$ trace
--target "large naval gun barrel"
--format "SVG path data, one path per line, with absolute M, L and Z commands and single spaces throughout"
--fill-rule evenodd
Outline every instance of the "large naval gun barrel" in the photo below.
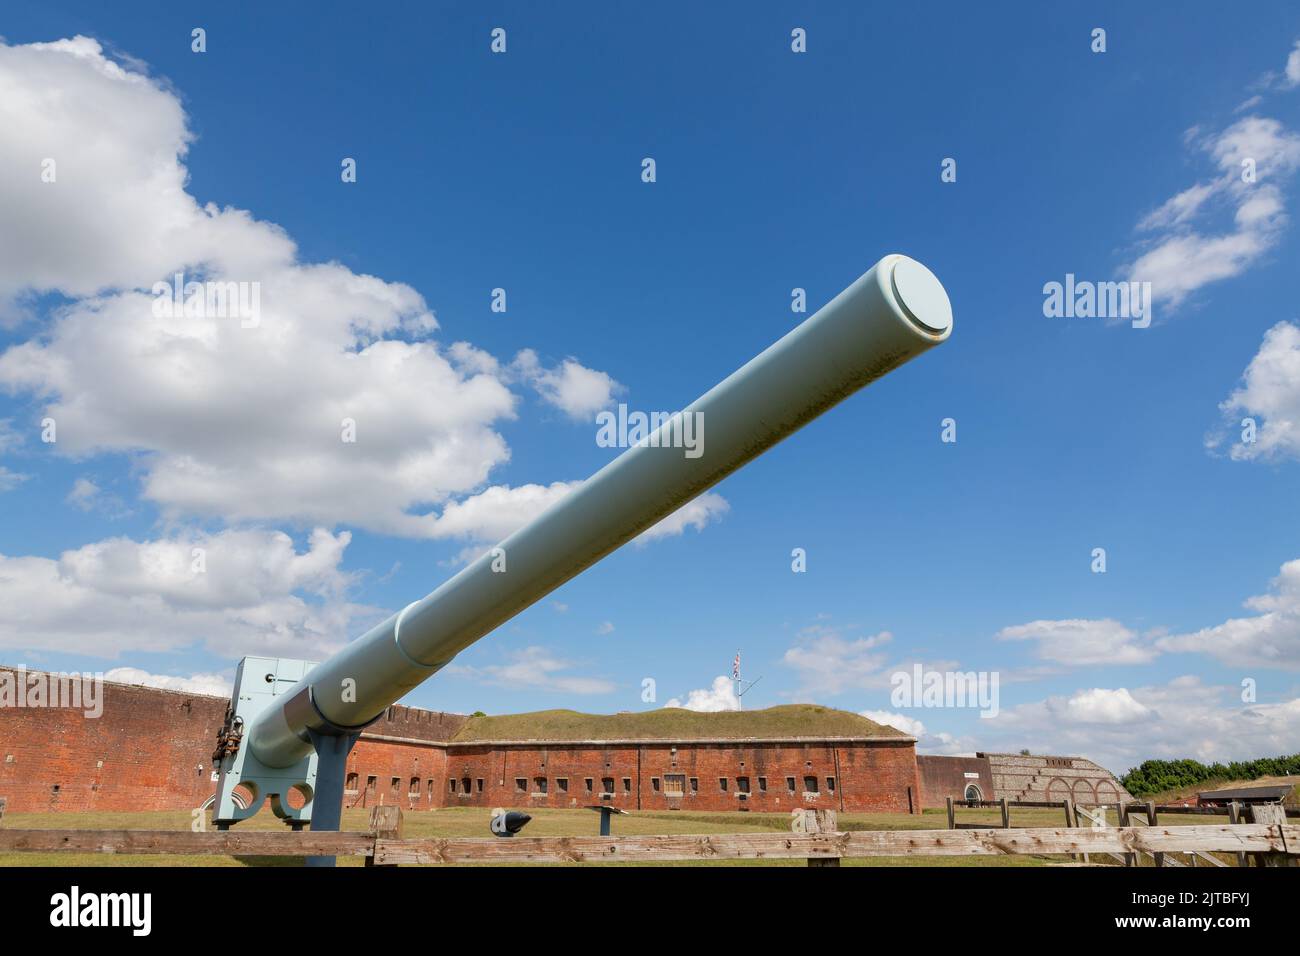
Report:
M 888 255 L 812 316 L 535 518 L 419 601 L 414 602 L 315 667 L 256 718 L 247 735 L 253 753 L 266 767 L 288 767 L 312 752 L 312 734 L 352 734 L 378 717 L 391 705 L 450 662 L 455 655 L 859 389 L 949 337 L 952 321 L 950 302 L 939 280 L 921 263 L 901 255 Z M 693 447 L 683 448 L 682 431 L 694 426 Z

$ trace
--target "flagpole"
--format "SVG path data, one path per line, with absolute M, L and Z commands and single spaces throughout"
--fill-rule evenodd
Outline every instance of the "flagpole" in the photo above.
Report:
M 733 680 L 738 702 L 738 710 L 743 710 L 743 695 L 741 691 L 740 664 L 740 651 L 738 648 L 733 664 Z

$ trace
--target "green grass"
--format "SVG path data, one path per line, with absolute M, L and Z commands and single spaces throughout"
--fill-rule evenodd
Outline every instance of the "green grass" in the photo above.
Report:
M 881 738 L 905 736 L 901 732 L 850 712 L 814 705 L 784 705 L 761 710 L 704 713 L 675 708 L 661 708 L 640 712 L 624 712 L 611 715 L 591 715 L 568 710 L 552 710 L 530 713 L 470 718 L 452 739 L 457 743 L 508 740 L 679 740 L 695 738 L 764 739 L 799 737 L 860 737 Z
M 613 819 L 613 833 L 630 835 L 789 832 L 789 814 L 773 813 L 635 811 Z M 0 853 L 0 866 L 240 866 L 295 865 L 300 861 L 275 858 L 239 858 L 224 856 L 121 855 L 50 852 L 46 853 Z M 2 821 L 5 828 L 189 830 L 192 818 L 188 811 L 131 813 L 11 813 Z M 487 809 L 466 807 L 405 813 L 403 837 L 411 839 L 441 837 L 489 837 Z M 844 860 L 845 866 L 1038 866 L 1065 861 L 1062 857 L 1010 856 L 975 856 L 967 857 L 897 857 Z M 533 818 L 524 833 L 528 836 L 597 835 L 599 815 L 586 809 L 529 809 Z M 927 810 L 923 815 L 842 813 L 838 818 L 841 829 L 851 830 L 945 829 L 947 816 L 944 810 Z M 1012 809 L 1012 825 L 1019 827 L 1058 827 L 1064 824 L 1061 810 Z M 1159 825 L 1226 824 L 1227 817 L 1165 815 L 1159 819 Z M 997 824 L 1001 818 L 997 809 L 958 810 L 960 822 Z M 369 810 L 354 809 L 344 811 L 343 830 L 364 831 L 369 827 Z M 284 827 L 268 810 L 239 825 L 240 829 L 279 830 Z M 666 865 L 806 865 L 800 860 L 772 860 L 661 864 Z M 340 858 L 339 865 L 362 865 L 361 857 Z

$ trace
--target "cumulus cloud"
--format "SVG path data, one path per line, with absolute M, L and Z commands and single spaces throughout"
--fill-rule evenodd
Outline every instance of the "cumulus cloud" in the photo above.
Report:
M 1093 620 L 1071 619 L 1067 620 L 1040 620 L 1004 628 L 995 635 L 997 639 L 1007 641 L 1032 641 L 1037 643 L 1036 652 L 1038 657 L 1056 663 L 1079 666 L 1114 664 L 1140 664 L 1152 660 L 1158 654 L 1154 648 L 1142 642 L 1137 634 L 1117 621 L 1110 619 Z
M 447 505 L 441 515 L 431 519 L 430 528 L 432 537 L 466 540 L 468 544 L 456 556 L 456 562 L 463 563 L 475 559 L 489 547 L 502 540 L 582 485 L 582 480 L 547 485 L 531 484 L 514 487 L 496 486 Z M 729 505 L 721 495 L 705 493 L 664 518 L 633 540 L 639 547 L 653 541 L 684 534 L 688 529 L 701 530 L 728 512 Z
M 859 714 L 877 723 L 893 727 L 909 735 L 917 738 L 917 749 L 919 753 L 951 755 L 975 752 L 975 746 L 969 741 L 944 732 L 929 732 L 922 721 L 897 712 L 882 710 L 862 710 Z
M 723 675 L 715 677 L 710 688 L 690 690 L 684 701 L 676 697 L 669 700 L 664 706 L 668 708 L 678 708 L 701 712 L 711 712 L 734 711 L 740 709 L 740 702 L 731 679 Z
M 1260 79 L 1257 85 L 1261 88 L 1268 90 L 1274 90 L 1287 91 L 1295 89 L 1300 85 L 1300 39 L 1297 39 L 1290 51 L 1281 71 L 1272 70 L 1265 73 Z
M 424 537 L 464 535 L 470 515 L 482 518 L 472 535 L 487 538 L 556 487 L 488 488 L 490 473 L 510 458 L 497 424 L 516 415 L 517 398 L 509 386 L 521 371 L 503 369 L 493 357 L 463 341 L 444 348 L 430 338 L 439 325 L 419 293 L 408 286 L 353 272 L 339 263 L 303 263 L 285 231 L 242 210 L 199 204 L 187 191 L 185 158 L 193 140 L 180 100 L 166 85 L 109 58 L 95 40 L 79 37 L 54 43 L 0 47 L 0 153 L 12 174 L 0 179 L 0 207 L 9 228 L 0 231 L 0 311 L 12 317 L 31 293 L 58 292 L 74 300 L 53 312 L 39 334 L 0 353 L 0 388 L 35 401 L 59 428 L 55 453 L 75 458 L 110 452 L 129 456 L 141 475 L 142 491 L 170 519 L 213 516 L 235 523 L 287 520 L 306 526 L 344 523 L 383 533 Z M 153 287 L 180 272 L 189 280 L 244 283 L 257 290 L 257 317 L 156 311 Z M 549 370 L 531 352 L 520 368 L 544 399 L 569 414 L 583 415 L 606 400 L 618 383 L 572 358 Z
M 729 503 L 719 494 L 708 492 L 689 502 L 642 533 L 637 540 L 638 545 L 669 537 L 680 536 L 689 528 L 700 532 L 708 525 L 721 519 L 729 510 Z
M 379 618 L 379 610 L 352 604 L 346 596 L 353 579 L 339 567 L 351 536 L 317 529 L 310 535 L 307 550 L 299 552 L 285 533 L 259 530 L 226 531 L 217 534 L 187 533 L 149 541 L 113 537 L 65 552 L 56 559 L 0 556 L 0 644 L 0 648 L 68 652 L 111 659 L 130 651 L 171 652 L 201 645 L 224 657 L 265 654 L 311 659 L 340 648 L 355 622 Z
M 153 674 L 141 669 L 132 667 L 117 667 L 106 672 L 103 677 L 108 682 L 150 687 L 196 694 L 223 697 L 229 697 L 233 688 L 232 683 L 220 674 L 195 674 L 187 677 Z
M 506 654 L 506 663 L 478 666 L 451 664 L 442 673 L 462 676 L 483 684 L 514 689 L 537 690 L 586 695 L 611 693 L 617 686 L 609 680 L 574 675 L 567 672 L 575 666 L 574 662 L 563 659 L 543 647 L 532 646 Z
M 1126 688 L 1110 689 L 1094 688 L 1075 692 L 1057 711 L 1074 724 L 1120 724 L 1151 716 L 1151 710 L 1137 701 Z
M 1229 454 L 1232 459 L 1266 461 L 1287 458 L 1300 459 L 1300 326 L 1289 322 L 1279 322 L 1267 331 L 1260 348 L 1244 372 L 1241 384 L 1220 406 L 1223 417 L 1221 427 L 1207 438 L 1207 447 L 1215 449 L 1230 441 Z M 1234 440 L 1241 434 L 1241 421 L 1247 417 L 1256 419 L 1254 442 Z
M 543 368 L 534 350 L 526 349 L 518 353 L 512 367 L 522 380 L 532 387 L 543 401 L 559 409 L 574 420 L 590 420 L 595 413 L 611 404 L 614 395 L 622 390 L 622 386 L 606 373 L 588 368 L 572 358 L 566 358 L 557 368 Z
M 865 710 L 859 712 L 860 715 L 880 724 L 893 727 L 905 733 L 919 738 L 925 734 L 925 726 L 920 720 L 895 712 L 880 710 Z
M 805 699 L 838 694 L 850 689 L 877 688 L 889 685 L 888 655 L 880 650 L 893 639 L 887 630 L 867 637 L 845 638 L 836 627 L 816 623 L 801 630 L 797 643 L 785 652 L 781 660 L 798 674 L 799 685 L 796 695 Z
M 482 543 L 500 541 L 557 502 L 582 483 L 576 482 L 555 482 L 549 485 L 529 484 L 515 487 L 495 486 L 459 501 L 448 504 L 440 516 L 433 520 L 432 526 L 435 536 L 466 539 Z
M 1165 636 L 1157 640 L 1157 647 L 1166 651 L 1203 653 L 1235 667 L 1280 668 L 1290 670 L 1300 669 L 1300 558 L 1283 564 L 1279 574 L 1272 582 L 1270 593 L 1247 599 L 1244 606 L 1258 614 L 1231 619 L 1191 633 Z
M 1239 275 L 1262 259 L 1278 242 L 1289 220 L 1284 208 L 1284 188 L 1300 164 L 1300 138 L 1273 118 L 1248 115 L 1219 133 L 1202 136 L 1197 130 L 1190 131 L 1190 141 L 1206 154 L 1218 172 L 1176 194 L 1140 220 L 1138 230 L 1149 234 L 1139 255 L 1126 269 L 1130 281 L 1150 281 L 1153 297 L 1176 308 L 1191 294 L 1205 285 Z M 1243 181 L 1244 161 L 1253 162 L 1254 182 Z M 1228 218 L 1225 222 L 1214 221 L 1220 213 Z
M 982 735 L 1006 748 L 1085 756 L 1118 773 L 1151 758 L 1172 759 L 1187 756 L 1205 762 L 1237 760 L 1292 752 L 1300 735 L 1300 698 L 1271 703 L 1241 704 L 1239 687 L 1206 685 L 1197 677 L 1183 676 L 1162 685 L 1131 688 L 1093 688 L 1005 709 Z M 988 743 L 980 749 L 994 749 Z

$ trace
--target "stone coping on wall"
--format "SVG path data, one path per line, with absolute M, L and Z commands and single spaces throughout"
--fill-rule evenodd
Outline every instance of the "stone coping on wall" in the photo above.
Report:
M 583 740 L 538 738 L 530 739 L 451 741 L 446 745 L 450 748 L 517 746 L 524 747 L 547 746 L 557 748 L 654 745 L 659 746 L 690 745 L 717 745 L 733 747 L 770 744 L 816 745 L 823 744 L 916 744 L 917 738 L 910 736 L 894 736 L 831 737 L 821 736 L 791 737 L 731 737 L 709 738 L 700 737 L 591 739 Z

